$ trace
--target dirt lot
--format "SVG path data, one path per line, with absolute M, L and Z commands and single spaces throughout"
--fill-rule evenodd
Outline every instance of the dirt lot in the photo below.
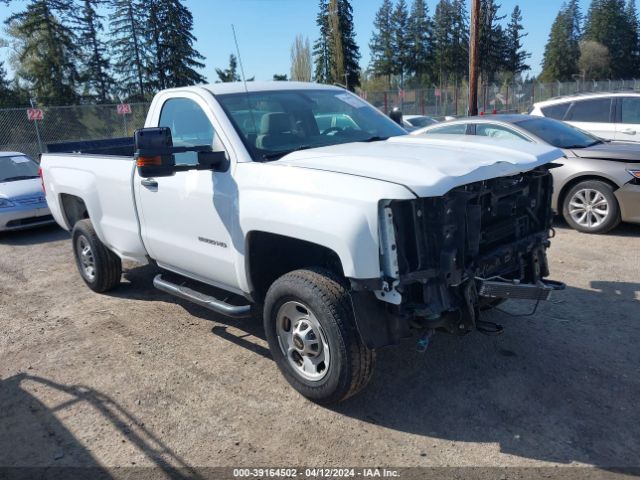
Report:
M 438 335 L 427 354 L 416 354 L 414 341 L 379 351 L 377 369 L 371 384 L 362 394 L 335 408 L 323 408 L 305 400 L 288 387 L 272 362 L 257 321 L 230 321 L 152 289 L 153 270 L 148 267 L 127 268 L 122 286 L 108 295 L 98 295 L 86 288 L 77 274 L 67 234 L 56 228 L 0 235 L 0 466 L 117 466 L 144 465 L 161 467 L 244 466 L 499 466 L 594 465 L 608 468 L 640 465 L 640 227 L 625 226 L 606 236 L 585 236 L 560 225 L 550 253 L 553 278 L 567 282 L 568 289 L 540 308 L 534 317 L 513 318 L 497 311 L 491 316 L 507 328 L 502 337 L 489 337 L 476 333 L 460 338 Z M 523 312 L 529 309 L 507 303 L 503 308 Z

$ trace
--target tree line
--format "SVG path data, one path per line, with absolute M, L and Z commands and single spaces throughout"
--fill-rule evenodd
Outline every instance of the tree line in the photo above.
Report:
M 5 66 L 0 61 L 0 107 L 27 103 L 31 97 L 47 105 L 147 100 L 159 89 L 202 83 L 206 80 L 200 72 L 204 67 L 204 57 L 196 50 L 192 14 L 181 0 L 27 0 L 25 7 L 4 21 L 10 41 L 0 39 L 0 46 L 11 45 L 16 78 L 9 82 Z M 300 80 L 343 85 L 353 90 L 361 86 L 374 89 L 462 83 L 468 77 L 469 19 L 466 0 L 437 0 L 432 14 L 426 0 L 382 0 L 375 16 L 370 43 L 371 59 L 365 71 L 360 68 L 361 53 L 356 40 L 351 0 L 319 0 L 316 19 L 319 35 L 312 44 L 302 35 L 296 36 L 291 48 L 291 68 L 289 73 L 274 73 L 273 80 Z M 574 79 L 635 78 L 640 70 L 640 29 L 635 0 L 592 0 L 585 16 L 581 13 L 578 0 L 567 0 L 561 7 L 551 27 L 542 65 L 541 81 L 565 81 Z M 524 33 L 522 10 L 516 5 L 507 17 L 497 0 L 481 0 L 479 40 L 480 73 L 482 82 L 509 82 L 519 79 L 530 69 L 528 52 L 523 48 Z M 218 81 L 240 81 L 237 57 L 230 55 L 228 69 L 215 69 Z M 0 4 L 8 4 L 15 0 L 0 0 Z
M 585 17 L 581 11 L 577 0 L 570 0 L 562 5 L 552 25 L 548 41 L 545 48 L 542 73 L 539 78 L 542 81 L 566 81 L 574 79 L 596 80 L 609 78 L 618 79 L 634 79 L 640 74 L 640 45 L 638 15 L 635 0 L 592 0 Z
M 393 78 L 398 81 L 399 86 L 433 84 L 441 85 L 463 81 L 468 76 L 469 54 L 469 18 L 465 0 L 438 0 L 432 16 L 425 0 L 413 0 L 410 6 L 403 0 L 383 0 L 375 16 L 374 27 L 370 43 L 371 59 L 368 72 L 370 76 L 386 79 L 387 87 L 391 86 Z M 515 6 L 506 25 L 502 21 L 507 17 L 500 14 L 500 5 L 493 0 L 481 0 L 480 15 L 479 45 L 480 71 L 483 82 L 493 82 L 499 76 L 512 80 L 531 68 L 526 62 L 530 54 L 523 49 L 522 40 L 526 35 L 522 22 L 522 14 L 519 6 Z
M 13 50 L 12 59 L 16 67 L 14 82 L 8 82 L 5 66 L 0 62 L 0 103 L 10 106 L 27 103 L 31 97 L 46 105 L 65 105 L 81 103 L 107 103 L 115 100 L 138 101 L 146 100 L 159 89 L 202 83 L 206 80 L 198 71 L 204 67 L 204 57 L 194 48 L 193 17 L 188 8 L 179 0 L 29 0 L 24 9 L 6 18 L 5 25 Z M 103 34 L 106 25 L 109 30 L 108 40 Z M 3 0 L 7 5 L 12 0 Z

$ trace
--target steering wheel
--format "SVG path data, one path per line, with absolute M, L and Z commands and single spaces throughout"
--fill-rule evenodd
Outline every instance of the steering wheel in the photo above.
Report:
M 342 128 L 334 126 L 333 126 L 324 130 L 321 134 L 324 135 L 328 135 L 331 133 L 335 132 L 339 132 L 343 130 Z

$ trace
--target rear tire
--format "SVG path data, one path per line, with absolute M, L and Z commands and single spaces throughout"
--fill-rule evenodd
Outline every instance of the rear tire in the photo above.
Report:
M 95 292 L 102 293 L 113 289 L 120 283 L 122 271 L 121 259 L 105 246 L 98 237 L 89 219 L 77 221 L 72 232 L 72 238 L 74 254 L 79 272 L 86 285 Z
M 371 378 L 375 359 L 375 352 L 364 345 L 357 330 L 348 290 L 338 276 L 325 269 L 305 269 L 287 273 L 273 283 L 266 296 L 264 312 L 264 324 L 266 336 L 273 358 L 284 377 L 295 390 L 312 401 L 324 404 L 340 402 L 362 390 Z
M 563 203 L 563 217 L 570 226 L 576 230 L 586 233 L 598 234 L 605 233 L 616 227 L 621 221 L 620 209 L 611 185 L 603 181 L 597 180 L 587 180 L 574 185 L 565 195 Z

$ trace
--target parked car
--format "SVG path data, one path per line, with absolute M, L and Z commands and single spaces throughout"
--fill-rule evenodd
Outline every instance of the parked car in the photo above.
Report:
M 483 136 L 497 139 L 550 145 L 563 149 L 566 158 L 558 162 L 563 166 L 551 170 L 555 182 L 552 203 L 554 210 L 562 215 L 570 226 L 577 230 L 588 233 L 605 233 L 621 222 L 640 223 L 640 144 L 606 141 L 558 120 L 525 115 L 494 115 L 485 117 L 470 117 L 415 131 L 412 135 L 454 134 Z
M 38 172 L 38 166 L 36 162 L 23 153 L 15 152 L 0 152 L 0 231 L 16 230 L 48 224 L 54 222 L 47 205 Z
M 451 144 L 412 137 L 382 113 L 351 92 L 332 86 L 290 82 L 221 83 L 162 91 L 153 98 L 144 129 L 137 131 L 128 157 L 108 155 L 101 144 L 101 155 L 43 154 L 41 173 L 55 221 L 72 233 L 72 245 L 80 275 L 89 288 L 102 293 L 120 284 L 121 258 L 144 263 L 151 259 L 162 271 L 152 282 L 159 289 L 227 316 L 248 316 L 252 305 L 263 305 L 264 328 L 271 353 L 287 382 L 308 398 L 325 403 L 339 401 L 360 391 L 371 377 L 375 350 L 418 332 L 422 349 L 436 329 L 458 335 L 478 329 L 486 333 L 499 333 L 500 327 L 479 316 L 479 309 L 503 298 L 546 299 L 550 291 L 563 286 L 543 279 L 549 275 L 546 258 L 552 215 L 550 162 L 563 156 L 558 149 L 534 144 L 510 150 L 480 141 Z M 343 126 L 332 119 L 349 120 Z
M 604 139 L 623 141 L 633 141 L 640 142 L 640 93 L 632 92 L 618 92 L 614 93 L 588 93 L 556 98 L 534 104 L 530 111 L 531 115 L 541 116 L 561 120 Z
M 405 127 L 414 128 L 421 128 L 439 123 L 438 121 L 431 117 L 423 115 L 403 115 L 403 123 Z

